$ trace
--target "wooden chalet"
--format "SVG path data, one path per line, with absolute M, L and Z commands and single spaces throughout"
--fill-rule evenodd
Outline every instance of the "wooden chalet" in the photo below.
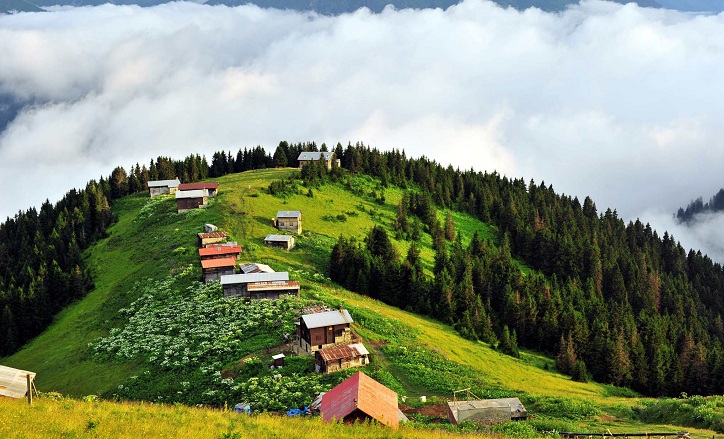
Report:
M 281 248 L 287 250 L 291 250 L 295 245 L 295 240 L 294 236 L 288 235 L 282 235 L 270 234 L 266 236 L 264 241 L 267 246 L 277 248 Z
M 177 211 L 179 213 L 198 208 L 203 208 L 207 207 L 209 196 L 207 191 L 202 189 L 190 190 L 182 191 L 180 190 L 176 191 Z
M 276 271 L 266 264 L 254 263 L 248 263 L 246 264 L 240 264 L 240 270 L 242 274 L 263 273 L 272 273 Z
M 474 400 L 460 401 L 451 401 L 447 403 L 447 412 L 449 421 L 454 425 L 458 425 L 460 422 L 469 421 L 487 424 L 495 424 L 515 420 L 525 420 L 527 417 L 527 411 L 518 398 L 501 398 L 497 399 Z
M 184 183 L 179 185 L 178 188 L 179 191 L 204 190 L 206 190 L 208 197 L 215 197 L 218 191 L 219 183 L 217 182 L 198 182 L 194 183 Z
M 329 373 L 354 367 L 362 367 L 369 363 L 369 353 L 362 343 L 355 343 L 354 344 L 334 346 L 315 351 L 315 371 L 323 373 Z
M 203 248 L 199 248 L 198 250 L 201 260 L 223 258 L 231 257 L 232 255 L 237 261 L 240 255 L 241 249 L 241 245 L 220 245 L 212 246 L 214 245 Z
M 297 210 L 293 211 L 278 211 L 276 217 L 273 222 L 274 226 L 279 230 L 286 231 L 290 231 L 298 234 L 302 234 L 302 212 Z
M 331 311 L 302 315 L 297 325 L 297 336 L 299 351 L 311 354 L 318 350 L 338 345 L 351 343 L 352 337 L 351 324 L 353 320 L 347 310 L 342 309 Z
M 312 162 L 318 161 L 322 161 L 325 163 L 328 170 L 331 170 L 333 161 L 335 161 L 336 159 L 334 152 L 320 152 L 308 151 L 306 152 L 301 152 L 298 157 L 299 167 L 300 169 L 305 165 Z M 337 165 L 339 166 L 339 160 L 337 160 Z
M 209 282 L 213 280 L 220 280 L 222 276 L 232 275 L 235 273 L 236 261 L 236 257 L 232 256 L 223 258 L 207 259 L 201 261 L 204 282 Z
M 148 181 L 147 184 L 149 191 L 150 197 L 152 198 L 159 195 L 166 194 L 175 194 L 181 182 L 177 179 L 173 180 L 164 180 Z
M 223 276 L 221 282 L 225 297 L 239 297 L 251 299 L 278 299 L 284 295 L 299 295 L 300 289 L 299 281 L 290 281 L 288 272 L 273 272 L 269 273 L 261 272 L 260 273 L 238 274 Z
M 205 247 L 216 244 L 224 242 L 227 240 L 228 236 L 226 232 L 220 232 L 216 232 L 200 233 L 197 234 L 199 247 Z
M 395 430 L 399 425 L 398 394 L 361 372 L 357 372 L 353 375 L 323 395 L 321 405 L 321 414 L 324 421 L 329 422 L 335 422 L 340 421 L 346 423 L 364 422 L 370 420 L 374 420 Z

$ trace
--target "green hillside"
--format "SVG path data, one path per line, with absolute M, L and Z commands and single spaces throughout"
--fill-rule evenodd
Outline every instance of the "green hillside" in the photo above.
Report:
M 536 419 L 500 432 L 521 436 L 537 436 L 549 430 L 578 429 L 598 431 L 674 431 L 692 428 L 667 424 L 658 418 L 646 425 L 636 415 L 657 401 L 638 397 L 634 392 L 608 385 L 575 382 L 555 370 L 554 361 L 534 352 L 522 351 L 520 359 L 507 356 L 483 342 L 463 339 L 449 326 L 342 289 L 328 279 L 329 254 L 339 235 L 362 238 L 374 225 L 381 225 L 391 233 L 402 189 L 381 186 L 369 176 L 352 176 L 348 183 L 328 184 L 309 190 L 302 186 L 285 197 L 272 196 L 267 189 L 272 181 L 293 177 L 297 171 L 289 168 L 251 171 L 219 177 L 220 192 L 207 209 L 177 214 L 173 197 L 148 198 L 144 193 L 115 200 L 111 208 L 119 219 L 109 230 L 109 235 L 91 247 L 84 255 L 95 276 L 95 290 L 57 315 L 54 325 L 15 354 L 0 361 L 5 365 L 38 372 L 36 385 L 41 392 L 55 391 L 75 397 L 90 395 L 213 405 L 234 404 L 237 392 L 250 392 L 242 378 L 257 377 L 261 387 L 269 375 L 259 367 L 269 348 L 281 343 L 281 334 L 288 329 L 297 302 L 284 302 L 272 310 L 259 308 L 259 314 L 273 313 L 278 328 L 264 332 L 270 322 L 250 320 L 235 331 L 202 334 L 212 346 L 205 351 L 191 339 L 195 330 L 215 319 L 222 325 L 242 324 L 243 305 L 220 299 L 217 285 L 201 286 L 195 237 L 205 223 L 215 224 L 243 246 L 242 260 L 267 264 L 301 282 L 302 302 L 348 307 L 356 322 L 354 327 L 375 357 L 365 371 L 403 395 L 417 397 L 424 395 L 433 402 L 452 397 L 452 391 L 468 387 L 481 396 L 519 396 Z M 275 231 L 270 222 L 278 210 L 302 210 L 304 232 L 291 252 L 264 247 L 262 238 Z M 155 340 L 128 317 L 178 325 L 174 350 L 187 349 L 186 357 L 193 357 L 195 352 L 214 352 L 207 357 L 187 360 L 195 367 L 157 363 L 182 358 L 182 353 L 153 354 L 152 344 L 163 336 L 172 339 L 174 333 L 162 334 L 160 328 Z M 307 383 L 310 388 L 328 388 L 345 376 L 325 378 L 303 372 L 309 364 L 297 359 L 285 372 L 284 383 Z M 452 216 L 464 243 L 470 240 L 475 232 L 497 240 L 496 229 L 457 211 Z M 431 236 L 424 234 L 421 240 L 421 258 L 427 272 L 434 264 Z M 708 410 L 706 416 L 720 416 L 719 401 L 697 403 Z M 669 419 L 694 420 L 686 425 L 696 425 L 694 416 L 671 412 Z M 146 335 L 144 346 L 115 346 Z M 399 253 L 404 255 L 410 243 L 392 239 Z M 695 431 L 694 436 L 710 436 L 712 431 Z M 373 196 L 381 193 L 385 196 L 382 204 Z M 230 385 L 228 377 L 240 379 Z

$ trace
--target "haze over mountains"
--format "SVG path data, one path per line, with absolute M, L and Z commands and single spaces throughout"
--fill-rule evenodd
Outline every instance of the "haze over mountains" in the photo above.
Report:
M 178 156 L 260 145 L 270 147 L 283 140 L 334 144 L 361 141 L 381 149 L 404 148 L 411 157 L 423 154 L 442 163 L 542 181 L 567 194 L 592 197 L 601 211 L 612 206 L 624 218 L 640 217 L 659 230 L 668 230 L 687 247 L 700 248 L 720 261 L 724 259 L 712 243 L 722 237 L 696 234 L 696 228 L 678 230 L 672 214 L 679 206 L 722 187 L 720 164 L 724 162 L 721 97 L 724 83 L 724 17 L 588 0 L 557 13 L 503 8 L 489 1 L 468 0 L 447 9 L 360 11 L 332 17 L 246 6 L 231 8 L 172 2 L 151 8 L 105 5 L 92 8 L 63 8 L 53 13 L 0 15 L 0 106 L 10 114 L 0 138 L 0 181 L 6 189 L 0 196 L 0 218 L 53 199 L 119 166 L 146 162 L 158 155 Z

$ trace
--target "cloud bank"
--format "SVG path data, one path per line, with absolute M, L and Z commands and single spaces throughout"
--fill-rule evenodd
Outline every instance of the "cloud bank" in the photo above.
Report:
M 25 108 L 0 136 L 0 218 L 48 199 L 55 201 L 69 189 L 109 173 L 114 166 L 146 162 L 160 154 L 174 157 L 261 145 L 272 149 L 279 141 L 362 142 L 381 149 L 404 148 L 410 157 L 423 155 L 456 167 L 492 171 L 554 185 L 555 190 L 580 197 L 592 196 L 600 210 L 616 208 L 622 217 L 652 221 L 723 187 L 724 135 L 724 14 L 704 16 L 587 0 L 559 14 L 503 9 L 489 1 L 467 0 L 447 10 L 386 10 L 377 15 L 365 10 L 336 17 L 242 6 L 234 8 L 175 2 L 151 8 L 106 5 L 97 7 L 59 8 L 55 12 L 0 16 L 0 92 L 37 104 Z M 722 249 L 721 236 L 707 236 L 701 243 L 702 251 Z M 673 235 L 689 247 L 686 242 L 683 231 Z

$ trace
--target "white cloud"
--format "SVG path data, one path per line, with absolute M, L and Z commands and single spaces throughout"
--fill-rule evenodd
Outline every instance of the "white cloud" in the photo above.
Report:
M 590 194 L 601 211 L 610 206 L 626 218 L 644 217 L 650 212 L 672 212 L 695 197 L 709 197 L 722 187 L 724 90 L 724 15 L 700 16 L 589 0 L 558 14 L 500 8 L 489 1 L 468 0 L 447 10 L 385 10 L 377 15 L 365 10 L 334 17 L 245 6 L 236 8 L 174 3 L 151 8 L 106 5 L 92 8 L 62 8 L 52 13 L 0 16 L 0 92 L 38 102 L 24 110 L 0 136 L 0 182 L 4 187 L 22 188 L 22 196 L 4 190 L 0 196 L 0 215 L 4 217 L 49 198 L 53 200 L 120 165 L 146 162 L 158 155 L 182 156 L 261 145 L 271 148 L 280 141 L 362 142 L 381 149 L 404 148 L 411 157 L 422 155 L 465 169 L 489 170 L 552 184 L 557 191 L 582 198 Z

